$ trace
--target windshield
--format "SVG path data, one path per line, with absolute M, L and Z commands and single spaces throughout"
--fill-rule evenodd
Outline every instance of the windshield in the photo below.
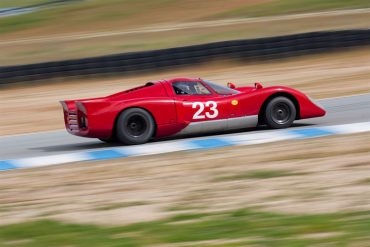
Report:
M 185 82 L 177 81 L 179 82 L 174 82 L 172 85 L 174 90 L 177 95 L 208 95 L 212 93 L 200 82 Z
M 205 83 L 213 89 L 217 94 L 224 95 L 229 95 L 241 93 L 239 91 L 229 88 L 225 86 L 222 86 L 212 82 L 205 80 L 202 81 Z

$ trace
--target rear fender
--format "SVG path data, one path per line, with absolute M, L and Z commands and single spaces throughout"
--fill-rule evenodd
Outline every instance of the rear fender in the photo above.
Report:
M 147 111 L 152 117 L 156 125 L 155 136 L 162 135 L 163 129 L 176 123 L 177 117 L 174 100 L 167 98 L 162 98 L 154 100 L 153 99 L 147 100 L 143 99 L 142 101 L 137 99 L 132 101 L 127 101 L 123 103 L 119 108 L 120 110 L 116 112 L 113 123 L 112 128 L 112 134 L 115 133 L 115 129 L 117 125 L 117 121 L 120 114 L 124 111 L 131 108 L 140 108 Z

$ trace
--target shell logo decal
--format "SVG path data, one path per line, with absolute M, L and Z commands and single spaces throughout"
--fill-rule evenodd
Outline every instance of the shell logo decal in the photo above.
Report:
M 238 105 L 238 100 L 233 100 L 232 99 L 231 104 L 234 106 Z

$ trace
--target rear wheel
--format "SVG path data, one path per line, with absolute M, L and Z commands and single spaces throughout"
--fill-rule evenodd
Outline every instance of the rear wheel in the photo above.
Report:
M 294 104 L 291 100 L 286 97 L 280 96 L 281 97 L 277 97 L 270 100 L 267 105 L 264 113 L 265 123 L 270 127 L 276 129 L 290 127 L 295 119 L 296 117 L 296 108 Z
M 155 130 L 155 125 L 154 121 L 152 117 L 148 112 L 143 109 L 139 108 L 130 108 L 121 113 L 117 121 L 116 131 L 117 137 L 119 141 L 125 144 L 142 144 L 148 142 L 153 135 Z

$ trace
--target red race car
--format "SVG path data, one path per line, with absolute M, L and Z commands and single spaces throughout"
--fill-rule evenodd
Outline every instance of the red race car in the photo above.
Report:
M 176 78 L 175 79 L 153 82 L 105 97 L 86 99 L 60 101 L 63 107 L 65 124 L 67 131 L 74 135 L 97 138 L 106 142 L 118 141 L 127 144 L 142 144 L 153 138 L 159 138 L 176 135 L 195 134 L 255 127 L 259 125 L 266 125 L 272 128 L 285 128 L 291 126 L 294 120 L 324 116 L 325 111 L 304 94 L 296 90 L 287 87 L 277 86 L 263 88 L 260 83 L 255 83 L 254 87 L 235 87 L 233 83 L 228 83 L 228 88 L 202 79 Z

